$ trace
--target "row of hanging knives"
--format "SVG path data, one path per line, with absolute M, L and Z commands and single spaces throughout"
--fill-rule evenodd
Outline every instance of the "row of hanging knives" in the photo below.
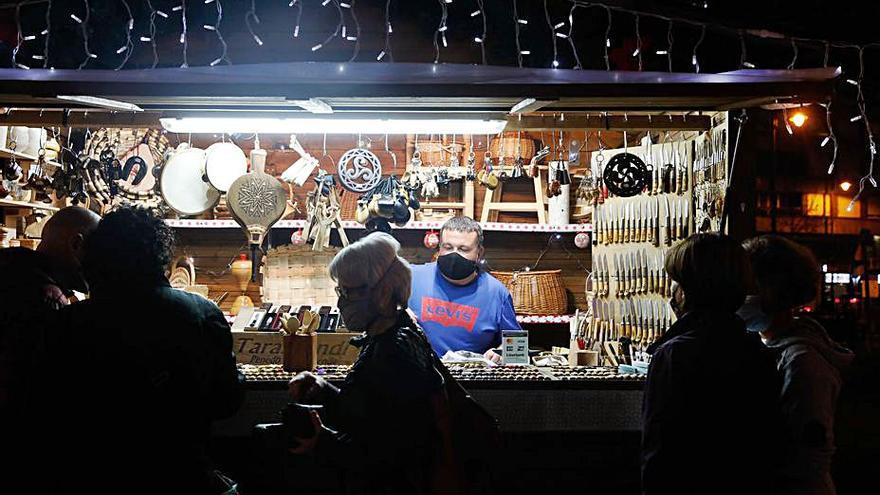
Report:
M 716 182 L 726 180 L 727 133 L 726 128 L 719 131 L 708 132 L 704 134 L 702 139 L 696 139 L 695 144 L 694 169 L 695 178 L 697 183 Z
M 606 342 L 627 339 L 638 348 L 642 348 L 657 340 L 673 324 L 674 316 L 668 302 L 658 299 L 630 299 L 617 301 L 604 301 L 592 300 L 592 308 L 593 316 L 585 330 L 586 334 L 581 336 L 586 349 L 593 348 L 594 344 L 602 345 Z
M 609 202 L 595 208 L 593 223 L 594 228 L 593 245 L 604 245 L 646 242 L 656 246 L 663 244 L 669 246 L 674 242 L 686 238 L 689 234 L 691 212 L 689 198 L 666 195 L 638 199 Z
M 593 256 L 592 265 L 592 289 L 595 297 L 604 298 L 612 295 L 617 298 L 630 297 L 635 295 L 654 294 L 666 297 L 671 297 L 671 281 L 665 269 L 665 253 L 661 252 L 650 253 L 644 249 L 621 253 L 597 254 Z

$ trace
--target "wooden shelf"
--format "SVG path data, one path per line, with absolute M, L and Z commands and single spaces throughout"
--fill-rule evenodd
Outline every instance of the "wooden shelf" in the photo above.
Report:
M 524 223 L 505 223 L 489 222 L 481 224 L 484 231 L 520 232 L 525 233 L 565 233 L 592 232 L 592 224 L 571 224 L 559 226 Z M 228 229 L 239 229 L 239 225 L 233 220 L 208 220 L 186 219 L 167 219 L 166 222 L 169 226 L 177 228 Z M 416 221 L 408 223 L 405 227 L 392 227 L 396 230 L 439 230 L 444 222 L 430 222 Z M 283 220 L 276 223 L 272 229 L 294 229 L 303 228 L 307 225 L 305 220 Z M 343 221 L 343 227 L 347 229 L 363 229 L 365 225 L 352 221 Z
M 0 148 L 0 157 L 5 158 L 15 158 L 18 160 L 33 162 L 37 161 L 38 157 L 31 155 L 18 152 L 1 147 Z M 55 167 L 59 167 L 63 166 L 59 163 L 54 161 L 46 161 L 45 163 L 51 166 Z
M 542 316 L 520 315 L 516 315 L 516 318 L 519 323 L 536 324 L 567 324 L 575 315 L 550 315 Z
M 0 207 L 8 206 L 7 207 L 27 208 L 50 211 L 58 211 L 60 208 L 44 203 L 32 203 L 28 202 L 5 199 L 0 199 Z

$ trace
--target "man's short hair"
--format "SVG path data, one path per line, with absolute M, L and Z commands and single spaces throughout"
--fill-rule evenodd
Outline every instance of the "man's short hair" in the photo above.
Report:
M 484 236 L 482 228 L 479 222 L 467 216 L 455 216 L 446 221 L 441 228 L 439 237 L 442 243 L 443 236 L 443 232 L 447 230 L 461 232 L 469 233 L 473 232 L 477 233 L 478 247 L 483 247 Z
M 693 235 L 671 247 L 667 253 L 665 268 L 671 279 L 679 284 L 684 293 L 686 310 L 711 309 L 734 312 L 741 306 L 752 283 L 750 266 L 745 251 L 740 243 L 728 236 L 715 233 L 702 233 Z
M 747 240 L 743 244 L 750 261 L 759 293 L 769 293 L 770 299 L 761 302 L 768 305 L 767 309 L 771 311 L 780 311 L 792 309 L 811 302 L 817 297 L 820 280 L 820 274 L 817 260 L 809 249 L 786 238 L 775 235 L 764 235 Z

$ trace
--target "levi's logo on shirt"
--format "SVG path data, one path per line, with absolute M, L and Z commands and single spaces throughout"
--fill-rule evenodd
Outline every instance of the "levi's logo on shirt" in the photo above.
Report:
M 421 321 L 425 322 L 430 321 L 436 322 L 448 327 L 453 326 L 465 328 L 468 332 L 472 332 L 480 311 L 478 307 L 467 306 L 429 297 L 423 297 L 421 307 Z

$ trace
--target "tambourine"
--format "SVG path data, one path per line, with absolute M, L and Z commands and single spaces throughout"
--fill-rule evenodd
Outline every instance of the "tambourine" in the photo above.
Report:
M 174 210 L 182 215 L 198 215 L 212 208 L 218 202 L 221 193 L 204 179 L 205 171 L 205 151 L 197 148 L 184 148 L 175 152 L 161 169 L 160 184 L 160 189 L 165 202 Z
M 226 192 L 235 180 L 247 173 L 248 164 L 247 158 L 242 150 L 236 144 L 229 142 L 219 142 L 211 145 L 205 150 L 206 156 L 206 176 L 208 181 L 213 187 L 222 192 Z

